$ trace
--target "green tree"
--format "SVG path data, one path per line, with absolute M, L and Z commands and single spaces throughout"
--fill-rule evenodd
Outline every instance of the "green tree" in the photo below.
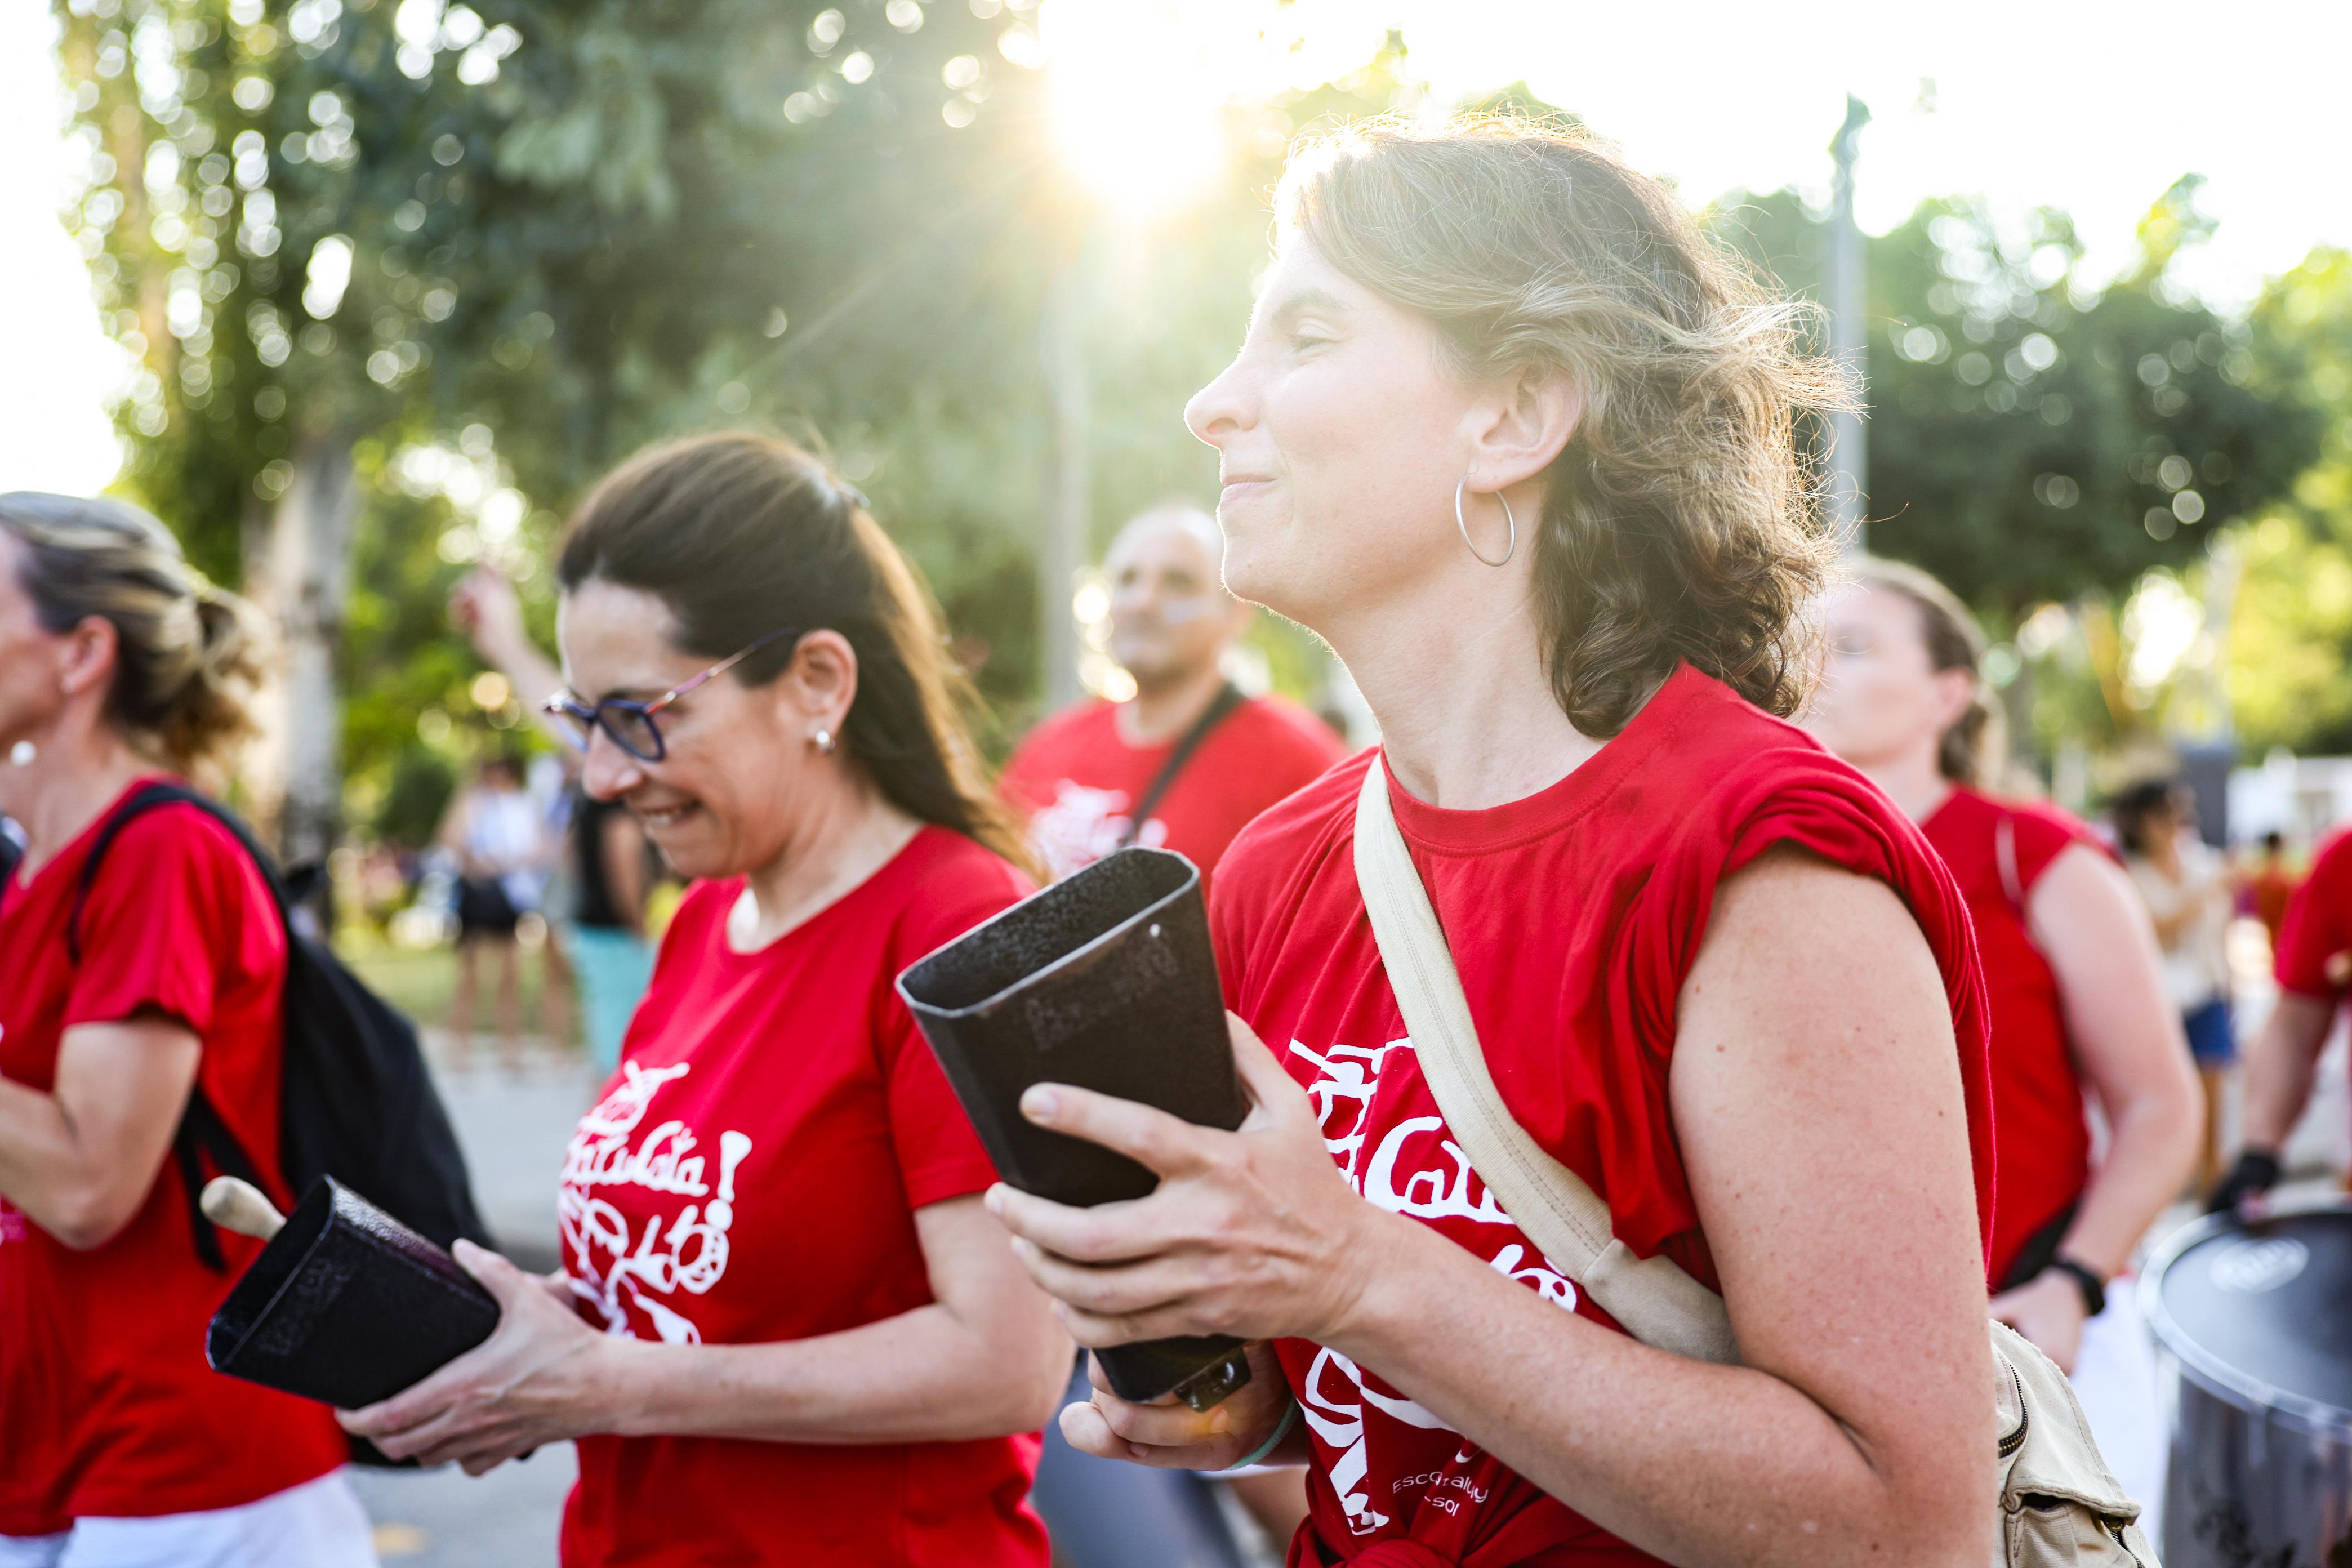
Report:
M 2325 421 L 2319 458 L 2248 534 L 2229 651 L 2231 685 L 2237 725 L 2250 752 L 2280 744 L 2303 752 L 2352 752 L 2352 253 L 2323 248 L 2269 286 L 2251 313 L 2266 380 L 2300 387 Z
M 276 616 L 284 637 L 284 667 L 255 795 L 290 858 L 316 858 L 333 842 L 340 816 L 337 659 L 356 505 L 352 447 L 359 434 L 400 415 L 379 362 L 352 349 L 378 292 L 352 265 L 372 234 L 354 226 L 345 195 L 362 178 L 357 121 L 332 60 L 345 33 L 362 26 L 337 0 L 60 0 L 62 55 L 89 162 L 89 186 L 70 214 L 115 335 L 140 358 L 141 369 L 116 414 L 129 457 L 124 484 L 184 533 L 199 565 L 241 585 Z
M 2210 228 L 2195 208 L 2193 176 L 2168 190 L 2142 225 L 2137 265 L 2103 289 L 2082 276 L 2080 243 L 2064 214 L 2042 209 L 2011 230 L 1973 203 L 1935 200 L 1870 246 L 1869 539 L 1874 552 L 1917 562 L 2004 622 L 2045 601 L 2126 590 L 2145 570 L 2195 561 L 2217 530 L 2255 514 L 2293 482 L 2313 455 L 2314 423 L 2255 352 L 2253 326 L 2223 319 L 2170 284 L 2171 259 Z M 1790 192 L 1722 203 L 1716 224 L 1793 289 L 1816 295 L 1826 228 Z

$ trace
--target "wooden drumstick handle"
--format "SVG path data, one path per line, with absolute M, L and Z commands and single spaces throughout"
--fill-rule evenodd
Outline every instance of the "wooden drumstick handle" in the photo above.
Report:
M 267 1242 L 275 1237 L 286 1221 L 266 1195 L 251 1184 L 235 1177 L 219 1176 L 205 1184 L 199 1203 L 204 1215 L 221 1227 Z

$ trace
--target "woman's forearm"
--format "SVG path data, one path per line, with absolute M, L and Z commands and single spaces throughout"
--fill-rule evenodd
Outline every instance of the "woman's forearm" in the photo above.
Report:
M 2246 1054 L 2242 1134 L 2245 1147 L 2279 1155 L 2309 1103 L 2318 1063 L 2337 1003 L 2282 991 L 2271 1015 Z
M 937 1302 L 854 1329 L 803 1340 L 758 1344 L 674 1345 L 615 1340 L 603 1421 L 593 1428 L 629 1436 L 674 1435 L 819 1444 L 877 1444 L 964 1440 L 1038 1429 L 1055 1415 L 1070 1363 L 1065 1348 L 1051 1364 L 1029 1365 L 1037 1357 L 1007 1356 Z
M 1386 1379 L 1441 1420 L 1587 1518 L 1643 1550 L 1677 1563 L 1753 1564 L 1942 1563 L 1898 1478 L 1880 1472 L 1861 1439 L 1797 1387 L 1760 1371 L 1705 1363 L 1665 1353 L 1568 1312 L 1503 1277 L 1425 1227 L 1397 1218 L 1412 1235 L 1393 1237 L 1399 1268 L 1371 1288 L 1331 1347 Z M 1953 1564 L 1979 1561 L 1965 1541 L 1954 1542 Z
M 152 1186 L 196 1074 L 200 1047 L 195 1035 L 173 1020 L 145 1016 L 123 1022 L 77 1025 L 65 1033 L 50 1093 L 0 1078 L 0 1194 L 62 1245 L 82 1251 L 102 1246 L 132 1219 Z
M 58 1101 L 53 1096 L 0 1078 L 0 1195 L 40 1226 L 69 1246 L 75 1245 L 87 1199 L 95 1184 Z
M 2153 1094 L 2108 1109 L 2111 1139 L 2105 1158 L 2090 1176 L 2076 1215 L 2061 1246 L 2061 1253 L 2112 1276 L 2126 1267 L 2139 1240 L 2164 1208 L 2179 1195 L 2196 1161 L 2203 1108 L 2189 1084 L 2189 1094 Z

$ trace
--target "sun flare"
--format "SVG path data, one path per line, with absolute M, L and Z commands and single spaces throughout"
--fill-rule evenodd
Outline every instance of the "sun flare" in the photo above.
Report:
M 1210 187 L 1227 157 L 1220 113 L 1230 92 L 1230 70 L 1217 57 L 1217 29 L 1201 26 L 1197 4 L 1189 6 L 1164 0 L 1048 0 L 1040 9 L 1039 30 L 1049 52 L 1055 140 L 1071 170 L 1107 206 L 1132 217 L 1175 209 Z

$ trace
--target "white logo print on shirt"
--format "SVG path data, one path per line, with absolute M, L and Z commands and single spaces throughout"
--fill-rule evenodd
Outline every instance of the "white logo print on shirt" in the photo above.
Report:
M 1483 1181 L 1473 1202 L 1471 1162 L 1437 1115 L 1409 1117 L 1388 1130 L 1365 1160 L 1370 1115 L 1385 1064 L 1393 1053 L 1412 1048 L 1409 1037 L 1376 1048 L 1336 1045 L 1321 1055 L 1294 1038 L 1288 1050 L 1317 1068 L 1307 1091 L 1318 1116 L 1328 1152 L 1354 1191 L 1381 1208 L 1423 1219 L 1456 1218 L 1517 1230 Z M 1367 1387 L 1360 1369 L 1344 1356 L 1322 1348 L 1306 1377 L 1301 1411 L 1320 1441 L 1339 1452 L 1329 1478 L 1354 1534 L 1369 1534 L 1391 1521 L 1373 1508 L 1365 1484 L 1370 1471 L 1366 1408 L 1413 1427 L 1454 1433 L 1423 1406 Z M 1490 1258 L 1490 1266 L 1572 1311 L 1577 1300 L 1574 1285 L 1546 1258 L 1534 1263 L 1523 1238 L 1505 1244 Z M 1468 1460 L 1466 1444 L 1456 1462 Z
M 646 1314 L 665 1343 L 700 1343 L 700 1330 L 689 1317 L 651 1296 L 703 1295 L 719 1281 L 728 1265 L 737 1171 L 754 1143 L 747 1134 L 730 1129 L 719 1136 L 720 1163 L 714 1195 L 697 1134 L 679 1120 L 667 1121 L 631 1142 L 657 1090 L 690 1072 L 688 1062 L 646 1071 L 632 1061 L 623 1064 L 625 1079 L 583 1119 L 568 1147 L 559 1194 L 559 1221 L 577 1270 L 571 1286 L 575 1295 L 595 1306 L 609 1333 L 636 1337 L 625 1308 L 633 1304 Z M 633 1244 L 629 1221 L 614 1205 L 594 1194 L 595 1187 L 623 1184 L 709 1201 L 688 1204 L 666 1227 L 661 1215 L 647 1215 Z
M 1067 876 L 1121 848 L 1130 824 L 1129 796 L 1122 791 L 1097 789 L 1064 779 L 1056 784 L 1054 802 L 1039 808 L 1030 819 L 1028 834 L 1055 878 Z M 1148 820 L 1136 837 L 1136 843 L 1146 847 L 1161 847 L 1167 838 L 1166 824 L 1156 816 Z

